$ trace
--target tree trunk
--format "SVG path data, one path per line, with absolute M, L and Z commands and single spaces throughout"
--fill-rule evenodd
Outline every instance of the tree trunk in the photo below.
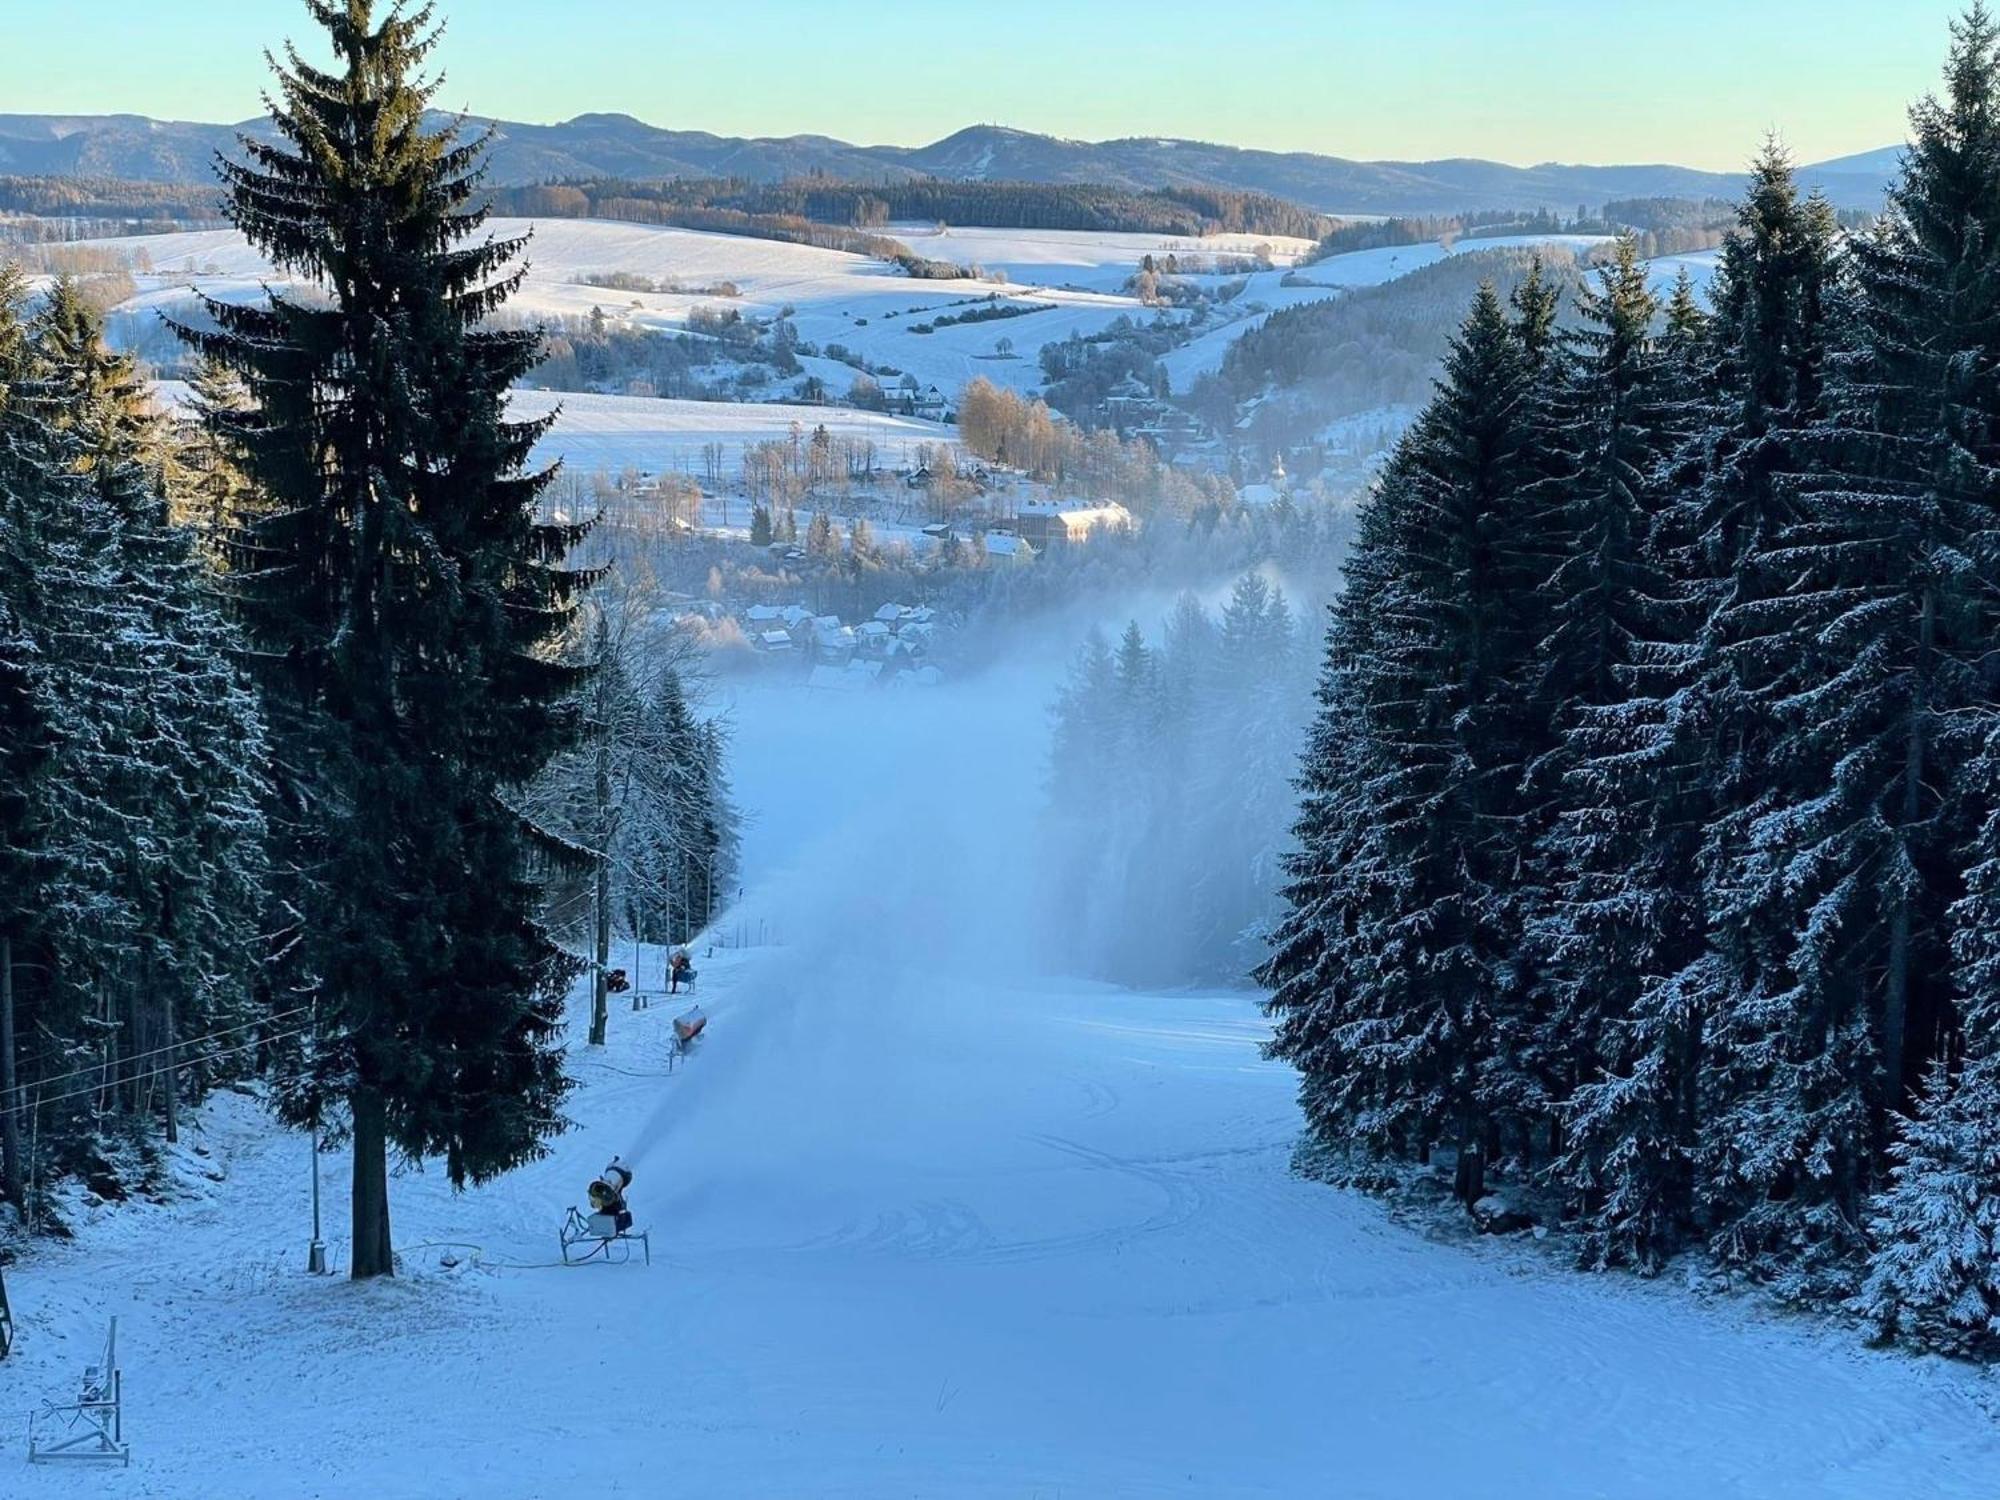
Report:
M 361 1089 L 352 1096 L 353 1128 L 352 1235 L 351 1278 L 357 1280 L 394 1275 L 387 1186 L 386 1104 L 378 1092 Z
M 1905 1102 L 1904 1071 L 1912 969 L 1911 952 L 1913 918 L 1911 896 L 1905 892 L 1897 897 L 1891 916 L 1887 980 L 1883 1014 L 1883 1107 L 1889 1112 L 1901 1111 Z M 1923 599 L 1915 689 L 1907 732 L 1899 836 L 1907 839 L 1920 819 L 1925 755 L 1924 729 L 1927 710 L 1927 673 L 1934 632 L 1935 596 L 1927 590 Z
M 596 873 L 594 940 L 595 966 L 591 1020 L 588 1041 L 593 1047 L 606 1045 L 608 1029 L 608 969 L 611 953 L 611 919 L 608 859 L 601 859 Z
M 24 1181 L 20 1135 L 18 1084 L 16 1067 L 12 937 L 0 936 L 0 1188 L 6 1199 L 25 1212 Z
M 1472 1122 L 1468 1121 L 1460 1130 L 1454 1184 L 1454 1196 L 1469 1210 L 1485 1193 L 1485 1159 L 1483 1150 L 1476 1140 L 1478 1132 Z

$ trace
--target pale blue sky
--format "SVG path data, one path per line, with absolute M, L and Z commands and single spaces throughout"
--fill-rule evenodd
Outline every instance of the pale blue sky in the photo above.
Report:
M 507 118 L 546 122 L 593 110 L 626 112 L 657 124 L 735 134 L 823 133 L 868 143 L 921 144 L 968 123 L 992 122 L 1071 136 L 1170 135 L 1366 158 L 1488 157 L 1515 162 L 1668 160 L 1726 170 L 1742 163 L 1767 130 L 1778 130 L 1808 160 L 1900 142 L 1907 102 L 1937 80 L 1954 0 L 1255 0 L 1242 4 L 1146 0 L 442 0 L 452 26 L 441 57 L 450 76 L 444 103 Z M 0 0 L 0 112 L 128 112 L 183 119 L 235 120 L 256 111 L 264 46 L 307 30 L 296 0 Z

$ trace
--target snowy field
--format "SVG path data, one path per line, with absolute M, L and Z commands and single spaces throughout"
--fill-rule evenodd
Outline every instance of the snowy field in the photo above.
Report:
M 892 231 L 921 254 L 1004 274 L 1006 280 L 916 281 L 873 259 L 811 247 L 696 231 L 589 220 L 495 220 L 496 236 L 534 235 L 526 253 L 531 272 L 511 308 L 530 317 L 585 317 L 595 308 L 628 326 L 679 333 L 696 307 L 732 307 L 758 317 L 790 316 L 803 340 L 819 348 L 837 344 L 871 365 L 907 373 L 953 396 L 977 376 L 1025 392 L 1041 388 L 1038 352 L 1045 344 L 1101 332 L 1122 316 L 1145 322 L 1157 315 L 1124 289 L 1146 255 L 1247 256 L 1259 245 L 1271 246 L 1274 269 L 1242 277 L 1209 275 L 1201 281 L 1245 280 L 1243 294 L 1216 309 L 1222 322 L 1164 360 L 1175 392 L 1219 365 L 1228 344 L 1277 310 L 1397 279 L 1454 253 L 1545 243 L 1582 251 L 1606 242 L 1594 236 L 1513 237 L 1362 251 L 1328 258 L 1299 272 L 1309 285 L 1281 284 L 1308 242 L 1246 235 L 1187 237 L 1099 232 L 895 226 Z M 187 313 L 193 285 L 225 300 L 255 300 L 274 273 L 235 231 L 218 230 L 90 242 L 150 267 L 117 313 Z M 621 272 L 692 288 L 731 282 L 741 296 L 616 291 L 586 283 L 585 277 Z M 1003 302 L 1036 309 L 1007 319 L 942 326 L 925 335 L 911 327 L 966 313 L 997 293 Z M 842 393 L 857 372 L 850 366 L 819 355 L 805 360 L 806 369 Z
M 583 473 L 674 472 L 698 475 L 704 472 L 703 448 L 712 443 L 723 446 L 725 473 L 736 475 L 744 449 L 760 442 L 789 439 L 795 425 L 808 434 L 823 424 L 834 436 L 874 441 L 879 465 L 891 469 L 914 462 L 920 445 L 956 443 L 956 428 L 915 418 L 843 408 L 762 403 L 722 403 L 518 390 L 509 397 L 509 415 L 525 420 L 557 413 L 557 421 L 536 447 L 533 458 L 538 464 L 559 460 Z M 188 387 L 182 382 L 158 382 L 153 389 L 161 400 L 173 406 L 188 399 Z
M 1519 1497 L 1523 1500 L 1878 1500 L 2000 1494 L 1993 1382 L 1966 1369 L 1864 1351 L 1855 1338 L 1656 1284 L 1567 1273 L 1528 1242 L 1432 1243 L 1363 1199 L 1293 1178 L 1286 1165 L 1299 1122 L 1290 1074 L 1258 1057 L 1266 1022 L 1247 993 L 1135 994 L 1036 974 L 1027 912 L 1048 676 L 1028 669 L 929 694 L 856 698 L 747 690 L 736 703 L 735 784 L 749 810 L 751 887 L 726 927 L 783 942 L 700 958 L 710 1033 L 679 1073 L 663 1075 L 667 1011 L 615 1012 L 609 1050 L 573 1052 L 575 1128 L 545 1161 L 456 1199 L 437 1173 L 403 1175 L 391 1189 L 404 1277 L 366 1286 L 303 1277 L 308 1156 L 299 1137 L 272 1134 L 248 1100 L 221 1099 L 181 1158 L 182 1201 L 87 1213 L 78 1245 L 47 1247 L 9 1276 L 23 1338 L 0 1378 L 0 1492 L 11 1500 L 619 1496 Z M 70 1380 L 111 1313 L 122 1321 L 134 1464 L 129 1473 L 28 1469 L 20 1413 Z M 556 1223 L 614 1151 L 636 1164 L 633 1206 L 654 1237 L 654 1264 L 554 1269 Z M 325 1159 L 331 1242 L 345 1239 L 343 1156 Z M 895 813 L 853 789 L 897 785 Z
M 1040 386 L 1037 352 L 1047 342 L 1100 332 L 1121 316 L 1150 319 L 1152 313 L 1122 289 L 1147 254 L 1241 255 L 1269 243 L 1281 268 L 1310 247 L 1306 241 L 1235 235 L 1200 238 L 1068 231 L 912 230 L 918 253 L 978 264 L 1006 280 L 917 280 L 867 256 L 723 234 L 602 221 L 499 219 L 490 226 L 497 237 L 533 234 L 527 253 L 531 273 L 510 308 L 531 317 L 587 317 L 594 308 L 632 327 L 681 332 L 695 307 L 731 308 L 766 319 L 787 312 L 808 344 L 838 344 L 873 365 L 892 367 L 954 394 L 977 375 L 1023 390 Z M 152 269 L 135 277 L 139 292 L 116 311 L 183 313 L 190 305 L 190 285 L 228 301 L 257 299 L 273 270 L 235 231 L 216 230 L 89 242 Z M 966 312 L 996 292 L 1002 299 L 1043 309 L 1000 321 L 946 326 L 928 334 L 910 333 L 911 325 Z M 696 289 L 732 282 L 741 296 L 623 291 L 587 284 L 586 277 L 622 273 Z M 834 360 L 812 360 L 807 368 L 841 390 L 856 372 Z M 1015 357 L 998 357 L 996 343 L 1010 338 Z M 1275 286 L 1282 269 L 1254 278 Z
M 694 474 L 702 473 L 702 449 L 711 442 L 723 445 L 725 472 L 735 475 L 744 449 L 759 442 L 788 439 L 796 425 L 809 435 L 822 425 L 834 436 L 874 441 L 880 466 L 893 468 L 914 463 L 918 447 L 925 444 L 956 444 L 956 428 L 915 418 L 843 408 L 762 403 L 742 404 L 520 391 L 509 397 L 510 415 L 526 419 L 558 412 L 556 424 L 534 450 L 537 462 L 558 459 L 581 471 L 617 473 L 628 468 L 658 472 L 673 470 Z

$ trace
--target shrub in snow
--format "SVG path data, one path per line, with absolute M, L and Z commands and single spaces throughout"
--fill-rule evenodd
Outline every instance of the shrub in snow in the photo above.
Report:
M 1875 1199 L 1870 1229 L 1874 1245 L 1866 1281 L 1855 1305 L 1889 1338 L 1904 1336 L 1950 1353 L 1988 1357 L 2000 1350 L 2000 1068 L 1991 1058 L 1969 1064 L 1957 1080 L 1950 1078 L 1941 1063 L 1934 1069 L 1918 1110 L 1891 1151 L 1896 1162 L 1890 1186 Z

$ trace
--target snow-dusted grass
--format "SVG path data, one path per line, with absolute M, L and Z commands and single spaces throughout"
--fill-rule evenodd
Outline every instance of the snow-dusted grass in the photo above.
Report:
M 15 1500 L 91 1497 L 540 1497 L 585 1492 L 636 1496 L 1288 1496 L 1816 1500 L 1991 1496 L 2000 1482 L 2000 1445 L 1981 1374 L 1862 1350 L 1847 1334 L 1690 1299 L 1678 1286 L 1569 1274 L 1527 1243 L 1437 1244 L 1392 1224 L 1376 1204 L 1296 1178 L 1286 1164 L 1299 1123 L 1290 1075 L 1257 1054 L 1266 1026 L 1251 994 L 1136 994 L 1036 975 L 1025 904 L 1048 678 L 1032 665 L 930 695 L 745 693 L 736 706 L 736 787 L 750 810 L 751 890 L 727 929 L 782 935 L 785 947 L 699 956 L 710 1033 L 682 1072 L 661 1076 L 668 1010 L 615 1012 L 608 1052 L 575 1051 L 574 1130 L 545 1161 L 459 1198 L 432 1172 L 392 1187 L 404 1280 L 363 1287 L 302 1277 L 307 1154 L 235 1101 L 211 1109 L 182 1203 L 98 1212 L 75 1247 L 47 1246 L 9 1276 L 24 1334 L 0 1406 L 19 1412 L 68 1381 L 113 1311 L 122 1316 L 135 1468 L 124 1474 L 20 1467 L 21 1423 L 0 1418 L 0 1492 Z M 636 1164 L 633 1205 L 654 1236 L 655 1264 L 554 1270 L 556 1222 L 614 1151 Z M 342 1243 L 344 1157 L 327 1158 L 330 1239 Z M 894 809 L 856 789 L 895 786 Z

